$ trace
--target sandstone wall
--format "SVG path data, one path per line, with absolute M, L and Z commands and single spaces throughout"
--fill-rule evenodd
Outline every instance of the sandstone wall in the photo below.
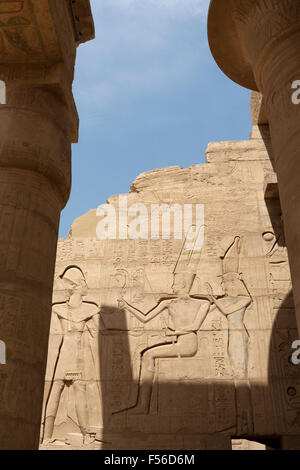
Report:
M 174 232 L 170 240 L 97 240 L 96 229 L 100 219 L 94 210 L 76 220 L 67 239 L 59 240 L 57 257 L 53 313 L 45 391 L 46 417 L 50 394 L 61 393 L 55 423 L 52 442 L 46 441 L 42 447 L 69 448 L 84 447 L 82 434 L 86 434 L 85 448 L 137 449 L 221 449 L 241 447 L 241 439 L 259 441 L 260 448 L 268 439 L 300 435 L 300 369 L 291 362 L 291 345 L 297 334 L 288 260 L 284 239 L 275 173 L 267 147 L 262 138 L 253 138 L 248 141 L 212 143 L 207 148 L 207 163 L 186 169 L 175 167 L 159 169 L 140 175 L 134 182 L 128 196 L 128 205 L 143 203 L 150 210 L 151 204 L 204 204 L 204 243 L 201 250 L 184 251 L 186 240 L 174 239 Z M 68 305 L 65 279 L 79 267 L 82 273 L 77 276 L 88 288 L 79 315 Z M 185 295 L 174 293 L 174 273 L 179 274 L 196 274 L 190 292 Z M 150 315 L 164 301 L 167 307 L 150 321 L 144 324 L 132 311 Z M 75 349 L 65 341 L 73 328 L 79 331 Z M 187 335 L 175 334 L 174 319 L 192 331 Z M 195 302 L 199 304 L 200 315 L 199 328 L 189 326 L 187 318 L 199 315 Z M 88 413 L 83 419 L 78 401 L 86 403 Z M 118 208 L 118 196 L 109 198 L 109 203 Z M 81 356 L 74 367 L 74 354 Z M 145 404 L 151 387 L 147 410 Z M 82 422 L 86 422 L 86 429 L 82 431 Z

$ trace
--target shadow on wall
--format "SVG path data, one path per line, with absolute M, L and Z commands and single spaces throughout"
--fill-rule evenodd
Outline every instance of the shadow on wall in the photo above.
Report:
M 141 361 L 135 360 L 136 370 L 132 369 L 132 342 L 129 338 L 124 323 L 124 331 L 101 333 L 99 340 L 101 347 L 100 362 L 103 427 L 98 437 L 102 442 L 102 449 L 205 449 L 209 450 L 226 449 L 296 449 L 300 447 L 300 369 L 291 362 L 291 345 L 297 334 L 292 295 L 291 292 L 283 301 L 275 316 L 268 361 L 268 378 L 264 383 L 254 379 L 243 380 L 228 378 L 199 378 L 199 370 L 208 370 L 204 358 L 175 358 L 156 359 L 154 382 L 140 383 Z M 142 413 L 140 403 L 143 387 L 151 390 L 149 405 Z M 143 357 L 145 351 L 141 345 L 135 352 L 136 358 Z M 205 348 L 205 341 L 199 346 Z
M 291 363 L 292 343 L 297 337 L 296 322 L 284 241 L 276 236 L 275 231 L 262 235 L 267 244 L 266 256 L 270 279 L 267 303 L 271 297 L 273 330 L 260 324 L 248 331 L 244 324 L 244 319 L 264 310 L 266 303 L 258 297 L 252 298 L 240 276 L 235 272 L 228 272 L 236 263 L 236 256 L 227 256 L 224 268 L 225 291 L 231 290 L 231 294 L 217 299 L 211 294 L 211 304 L 206 298 L 192 295 L 163 300 L 185 320 L 196 305 L 200 315 L 199 323 L 190 334 L 168 336 L 169 328 L 163 327 L 163 318 L 160 328 L 152 323 L 131 322 L 144 316 L 140 311 L 121 300 L 118 306 L 101 305 L 101 316 L 97 304 L 83 300 L 87 293 L 87 286 L 83 271 L 75 266 L 68 266 L 61 276 L 66 290 L 67 300 L 54 304 L 51 343 L 49 348 L 48 369 L 52 371 L 46 382 L 46 411 L 43 430 L 44 448 L 50 444 L 53 437 L 60 445 L 74 448 L 101 449 L 256 449 L 298 448 L 300 432 L 300 367 Z M 238 236 L 226 253 L 231 255 L 237 250 Z M 277 201 L 270 202 L 271 211 L 279 210 Z M 112 298 L 118 298 L 118 292 L 111 292 Z M 234 303 L 233 314 L 227 313 Z M 175 275 L 177 288 L 180 280 Z M 63 445 L 66 435 L 69 442 Z M 136 315 L 128 316 L 128 310 Z M 224 310 L 223 316 L 217 309 Z
M 55 418 L 60 405 L 65 411 L 60 423 L 56 421 L 56 439 L 64 439 L 68 434 L 72 448 L 82 448 L 82 435 L 86 435 L 85 447 L 108 449 L 205 449 L 209 450 L 226 449 L 271 449 L 299 447 L 300 423 L 300 367 L 291 363 L 291 343 L 298 336 L 291 292 L 275 309 L 274 326 L 271 335 L 269 357 L 261 357 L 269 373 L 257 378 L 253 375 L 233 378 L 226 372 L 222 357 L 217 352 L 223 348 L 226 337 L 220 329 L 213 331 L 199 331 L 197 338 L 197 354 L 186 350 L 186 357 L 179 356 L 174 337 L 167 346 L 165 331 L 138 329 L 129 331 L 124 309 L 106 306 L 102 306 L 99 337 L 93 338 L 91 327 L 85 330 L 85 363 L 98 367 L 96 371 L 87 366 L 82 377 L 75 377 L 76 370 L 72 369 L 72 358 L 76 357 L 73 347 L 68 350 L 68 342 L 70 337 L 78 341 L 84 320 L 76 323 L 77 332 L 71 332 L 70 318 L 64 318 L 64 303 L 54 305 L 54 311 L 59 312 L 68 331 L 73 334 L 63 336 L 66 346 L 63 350 L 60 333 L 53 336 L 58 348 L 52 381 L 46 384 L 46 418 L 43 431 L 44 439 L 52 437 Z M 250 331 L 249 349 L 251 353 L 265 341 L 264 335 L 270 334 L 262 330 L 254 334 Z M 216 344 L 216 350 L 211 361 L 209 338 Z M 239 366 L 242 355 L 239 349 L 234 367 Z M 84 306 L 90 312 L 94 305 L 87 301 Z M 164 348 L 168 348 L 167 357 L 163 357 Z M 62 366 L 64 361 L 69 366 L 66 371 Z

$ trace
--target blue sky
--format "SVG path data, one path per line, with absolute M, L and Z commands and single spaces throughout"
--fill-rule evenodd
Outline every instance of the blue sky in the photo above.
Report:
M 77 59 L 74 92 L 80 118 L 80 143 L 73 146 L 73 183 L 71 197 L 61 217 L 60 237 L 66 236 L 74 219 L 105 202 L 110 195 L 128 192 L 132 182 L 140 173 L 156 168 L 177 165 L 184 167 L 205 162 L 205 152 L 208 142 L 247 139 L 250 132 L 249 92 L 230 81 L 218 68 L 210 53 L 207 38 L 206 23 L 209 0 L 91 0 L 96 30 L 96 39 L 79 47 Z

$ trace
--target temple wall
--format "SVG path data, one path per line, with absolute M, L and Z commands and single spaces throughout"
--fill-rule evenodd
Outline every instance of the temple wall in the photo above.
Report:
M 153 204 L 193 205 L 195 226 L 195 208 L 204 206 L 204 221 L 200 217 L 196 231 L 200 244 L 191 243 L 171 224 L 171 239 L 162 239 L 161 226 L 158 239 L 124 239 L 98 240 L 96 233 L 100 218 L 95 209 L 76 220 L 67 239 L 61 239 L 58 244 L 51 330 L 45 391 L 43 425 L 52 412 L 46 407 L 58 405 L 51 441 L 45 441 L 41 448 L 161 449 L 210 449 L 255 448 L 254 440 L 261 449 L 267 439 L 288 439 L 300 434 L 300 368 L 291 362 L 292 342 L 298 338 L 287 253 L 285 245 L 276 178 L 268 151 L 262 138 L 253 138 L 248 141 L 212 143 L 208 146 L 205 164 L 184 169 L 177 167 L 164 168 L 142 174 L 134 182 L 128 195 L 127 205 L 142 204 L 148 209 L 139 217 L 144 229 L 148 213 L 148 230 L 151 235 L 151 209 Z M 69 301 L 80 283 L 89 289 L 82 298 L 79 310 L 71 307 Z M 193 273 L 191 288 L 185 293 L 174 292 L 174 274 L 186 287 Z M 137 315 L 146 318 L 165 303 L 165 307 L 146 324 Z M 119 218 L 119 196 L 113 196 L 107 202 L 115 207 Z M 77 346 L 69 339 L 74 328 L 77 332 Z M 71 287 L 68 283 L 77 273 L 78 279 Z M 128 224 L 132 230 L 134 217 L 128 217 Z M 58 398 L 53 398 L 58 389 Z

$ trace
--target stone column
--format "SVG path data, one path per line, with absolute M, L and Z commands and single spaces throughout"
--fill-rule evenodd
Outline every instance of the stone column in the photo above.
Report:
M 6 365 L 0 365 L 0 449 L 38 449 L 52 297 L 52 289 L 60 213 L 68 200 L 71 183 L 71 143 L 77 141 L 78 119 L 72 93 L 72 87 L 76 50 L 79 44 L 93 37 L 93 23 L 90 9 L 89 0 L 0 0 L 0 79 L 6 83 L 6 104 L 0 104 L 0 339 L 6 343 Z
M 259 90 L 263 95 L 269 122 L 273 152 L 278 180 L 281 204 L 293 284 L 294 295 L 298 326 L 300 332 L 300 106 L 292 102 L 292 94 L 296 91 L 292 87 L 293 82 L 300 79 L 300 0 L 225 0 L 211 0 L 208 22 L 208 31 L 210 46 L 216 62 L 229 77 L 241 85 L 254 90 Z

